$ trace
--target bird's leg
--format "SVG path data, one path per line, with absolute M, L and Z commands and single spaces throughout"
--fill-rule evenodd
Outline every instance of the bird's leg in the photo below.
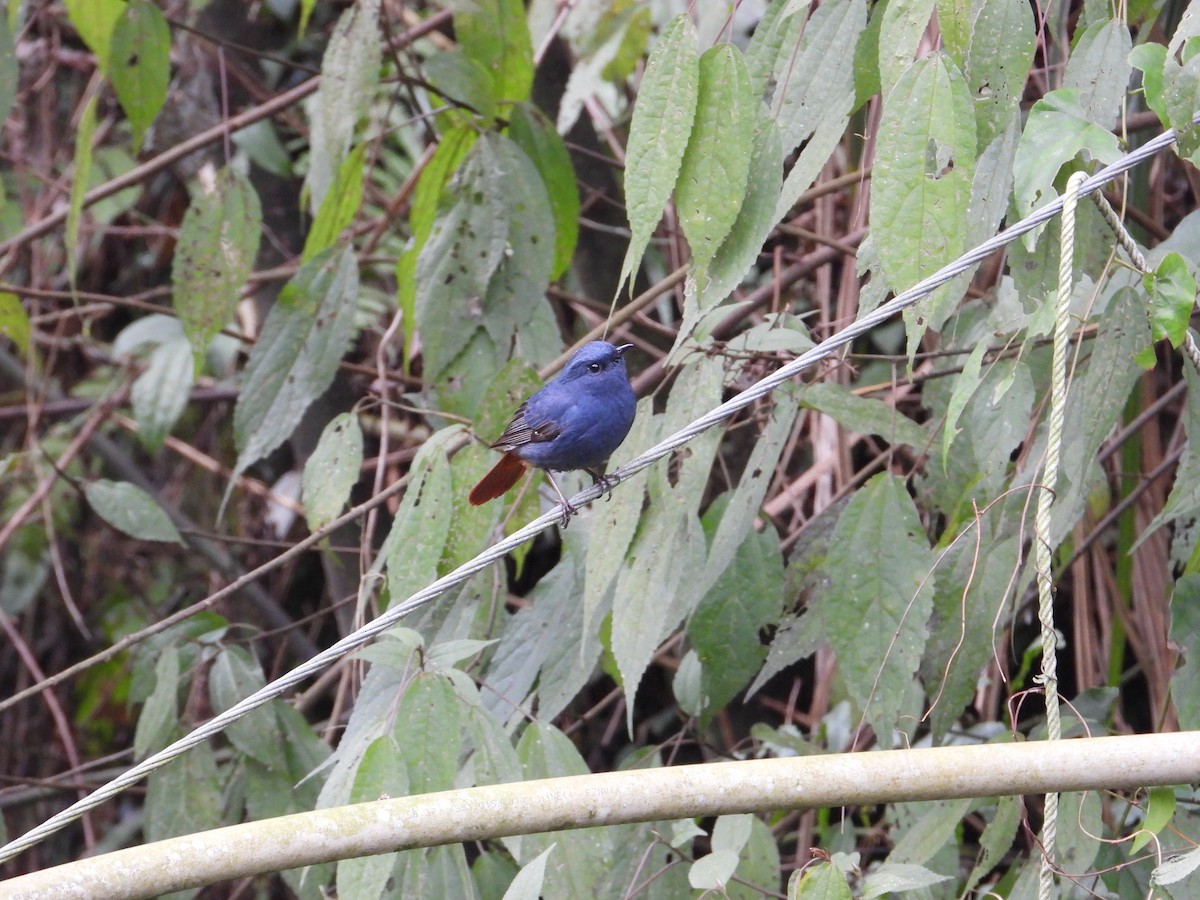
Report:
M 561 509 L 562 515 L 561 526 L 564 530 L 569 526 L 570 518 L 579 511 L 570 504 L 558 485 L 551 472 L 547 469 L 545 473 L 548 479 L 561 501 Z
M 602 493 L 607 493 L 606 502 L 612 498 L 612 490 L 621 480 L 619 476 L 603 474 L 592 468 L 583 469 L 593 478 L 593 485 L 600 485 Z

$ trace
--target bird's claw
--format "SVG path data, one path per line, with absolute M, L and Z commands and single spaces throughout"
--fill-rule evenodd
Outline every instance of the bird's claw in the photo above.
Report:
M 565 500 L 560 505 L 560 509 L 562 514 L 562 518 L 560 523 L 561 528 L 565 530 L 569 525 L 571 517 L 580 511 Z
M 612 489 L 619 484 L 621 480 L 620 476 L 607 474 L 601 475 L 589 471 L 593 478 L 593 486 L 599 485 L 602 494 L 606 494 L 606 502 L 612 499 Z

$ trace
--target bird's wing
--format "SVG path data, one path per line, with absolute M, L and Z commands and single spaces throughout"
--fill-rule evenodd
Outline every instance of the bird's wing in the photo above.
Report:
M 536 418 L 530 415 L 528 401 L 519 407 L 510 423 L 498 440 L 490 445 L 493 449 L 508 451 L 529 443 L 538 443 L 553 440 L 561 431 L 560 427 L 544 416 Z

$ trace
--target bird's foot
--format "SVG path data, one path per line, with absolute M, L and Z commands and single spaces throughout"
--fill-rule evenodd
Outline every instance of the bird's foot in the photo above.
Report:
M 612 489 L 619 484 L 621 480 L 620 476 L 616 475 L 600 474 L 590 469 L 587 470 L 593 479 L 593 485 L 599 485 L 602 493 L 606 494 L 606 502 L 612 499 Z
M 566 529 L 569 525 L 571 517 L 577 514 L 579 510 L 564 499 L 560 504 L 560 509 L 562 516 L 560 524 L 562 529 Z

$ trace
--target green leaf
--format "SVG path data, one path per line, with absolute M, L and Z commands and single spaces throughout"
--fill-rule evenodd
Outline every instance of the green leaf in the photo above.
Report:
M 317 0 L 300 0 L 300 15 L 297 33 L 299 35 L 303 35 L 307 28 L 308 23 Z
M 1167 338 L 1173 347 L 1178 348 L 1184 340 L 1191 312 L 1196 302 L 1197 292 L 1196 282 L 1185 260 L 1179 253 L 1169 252 L 1163 258 L 1154 272 L 1143 275 L 1143 286 L 1148 296 L 1153 342 Z
M 970 33 L 970 41 L 963 69 L 968 88 L 974 97 L 978 148 L 982 151 L 1006 128 L 1020 102 L 1035 50 L 1036 26 L 1031 8 L 1021 0 L 983 0 L 974 12 Z M 941 19 L 939 3 L 939 24 Z
M 749 816 L 749 838 L 739 852 L 739 862 L 737 872 L 738 883 L 730 884 L 727 890 L 731 900 L 758 900 L 776 890 L 780 882 L 780 858 L 776 839 L 770 827 L 756 816 Z M 713 838 L 715 844 L 721 837 L 718 827 L 714 827 Z
M 1140 296 L 1130 288 L 1121 288 L 1114 294 L 1093 346 L 1086 370 L 1082 378 L 1077 374 L 1072 384 L 1063 427 L 1064 440 L 1060 473 L 1060 481 L 1057 486 L 1049 540 L 1052 547 L 1063 540 L 1082 512 L 1092 474 L 1097 466 L 1096 454 L 1102 442 L 1120 419 L 1125 402 L 1141 374 L 1133 360 L 1135 354 L 1148 340 L 1149 329 Z M 1142 541 L 1153 530 L 1154 522 L 1138 538 Z
M 928 863 L 945 847 L 954 840 L 956 832 L 975 802 L 972 798 L 955 798 L 899 804 L 894 815 L 900 824 L 899 834 L 888 857 L 888 862 L 923 865 Z
M 1142 85 L 1144 98 L 1147 106 L 1157 115 L 1164 126 L 1169 126 L 1169 115 L 1164 96 L 1164 71 L 1168 49 L 1161 44 L 1148 42 L 1134 46 L 1129 56 L 1129 61 L 1132 66 L 1142 72 Z
M 1133 45 L 1128 24 L 1120 19 L 1110 19 L 1090 25 L 1077 39 L 1066 65 L 1061 88 L 1077 90 L 1080 107 L 1085 119 L 1107 128 L 1114 126 L 1124 102 L 1131 72 L 1129 57 Z
M 1200 129 L 1193 124 L 1192 120 L 1199 105 L 1196 99 L 1200 94 L 1200 54 L 1195 53 L 1196 43 L 1194 39 L 1200 35 L 1200 19 L 1189 10 L 1181 19 L 1166 49 L 1166 58 L 1163 65 L 1163 102 L 1169 115 L 1171 127 L 1175 128 L 1178 154 L 1185 158 L 1193 157 L 1200 144 Z
M 227 167 L 211 181 L 202 177 L 181 225 L 172 268 L 175 307 L 191 344 L 198 371 L 210 341 L 235 315 L 241 292 L 252 269 L 258 251 L 262 218 L 258 196 L 246 177 Z
M 689 884 L 694 890 L 707 892 L 724 893 L 730 879 L 736 870 L 739 859 L 736 852 L 728 850 L 715 850 L 694 862 L 689 868 Z
M 252 163 L 266 172 L 284 178 L 291 178 L 294 173 L 293 162 L 289 153 L 281 141 L 273 119 L 262 119 L 240 130 L 232 136 L 233 145 L 240 151 L 244 152 Z
M 589 634 L 597 633 L 600 621 L 604 619 L 615 581 L 627 569 L 626 558 L 642 515 L 645 493 L 645 476 L 635 481 L 623 484 L 610 501 L 592 506 L 593 520 L 590 525 L 590 538 L 587 543 L 583 597 L 583 632 Z M 633 425 L 628 436 L 611 461 L 613 467 L 654 443 L 660 433 L 650 397 L 639 402 Z
M 180 673 L 180 663 L 178 649 L 172 644 L 168 644 L 162 648 L 154 667 L 154 685 L 141 710 L 134 735 L 134 758 L 140 760 L 166 745 L 179 728 L 178 697 Z
M 596 885 L 602 884 L 614 863 L 612 856 L 612 834 L 605 827 L 523 836 L 520 845 L 520 860 L 527 861 L 551 846 L 557 845 L 547 867 L 543 893 L 544 897 L 594 897 Z M 517 751 L 526 780 L 588 774 L 588 768 L 570 740 L 551 725 L 535 720 L 523 731 L 518 743 Z
M 497 101 L 496 88 L 490 72 L 480 63 L 460 50 L 438 52 L 425 61 L 424 68 L 426 78 L 440 96 L 452 104 L 465 104 L 485 123 L 491 123 L 495 117 Z M 443 120 L 449 122 L 461 122 L 468 125 L 473 124 L 474 116 L 453 108 L 442 114 Z
M 967 0 L 935 0 L 938 27 L 941 34 L 944 49 L 957 66 L 964 69 L 966 60 L 971 32 L 971 24 L 972 3 Z M 987 5 L 985 0 L 980 6 Z
M 169 542 L 183 545 L 182 537 L 161 506 L 145 491 L 131 483 L 100 480 L 85 484 L 83 489 L 89 504 L 97 515 L 116 529 L 139 540 Z
M 136 161 L 123 146 L 102 146 L 95 149 L 90 169 L 87 190 L 90 191 L 108 182 L 126 175 L 136 166 Z M 142 185 L 138 184 L 124 189 L 104 198 L 89 204 L 88 209 L 92 221 L 99 224 L 110 224 L 119 216 L 132 210 L 141 194 Z
M 379 24 L 380 0 L 363 0 L 348 7 L 339 19 L 329 40 L 322 63 L 321 83 L 316 95 L 309 101 L 308 110 L 311 122 L 309 170 L 305 184 L 310 194 L 314 213 L 319 210 L 342 162 L 350 151 L 359 121 L 366 115 L 378 86 L 382 54 Z
M 753 443 L 753 448 L 737 485 L 727 497 L 728 501 L 720 515 L 720 520 L 710 540 L 703 572 L 699 580 L 699 589 L 706 592 L 726 570 L 730 563 L 742 550 L 753 531 L 754 522 L 760 513 L 763 499 L 773 477 L 780 454 L 795 422 L 798 409 L 794 396 L 787 392 L 780 391 L 775 394 L 775 406 L 766 425 Z
M 867 101 L 882 91 L 882 82 L 880 64 L 880 37 L 885 13 L 889 5 L 888 0 L 881 0 L 871 6 L 867 25 L 861 34 L 854 50 L 854 94 L 852 108 L 856 110 L 861 108 Z
M 958 69 L 944 54 L 933 54 L 911 65 L 887 96 L 880 126 L 871 200 L 871 220 L 875 225 L 874 236 L 884 274 L 893 289 L 900 290 L 914 284 L 957 256 L 964 248 L 975 163 L 976 130 L 972 98 Z M 937 330 L 950 310 L 945 298 L 934 294 L 911 316 L 906 313 L 910 348 L 926 326 Z
M 485 850 L 477 856 L 471 867 L 472 876 L 476 884 L 480 900 L 503 900 L 504 893 L 520 870 L 504 850 L 492 851 Z
M 139 148 L 146 130 L 164 105 L 170 81 L 170 30 L 161 10 L 148 0 L 130 0 L 122 14 L 117 20 L 112 31 L 109 74 L 119 101 L 132 126 L 134 148 Z
M 1179 648 L 1184 662 L 1173 671 L 1171 678 L 1171 696 L 1177 712 L 1181 729 L 1193 730 L 1200 727 L 1200 574 L 1190 571 L 1176 582 L 1171 599 L 1170 641 Z
M 987 874 L 991 872 L 1011 849 L 1025 812 L 1022 800 L 1019 796 L 1003 796 L 996 799 L 996 812 L 988 823 L 979 839 L 980 855 L 971 872 L 962 894 L 969 895 Z
M 626 13 L 611 16 L 622 21 L 616 29 L 603 29 L 596 38 L 586 41 L 587 49 L 574 61 L 559 100 L 555 127 L 561 134 L 567 134 L 574 128 L 588 100 L 595 98 L 602 89 L 610 87 L 605 84 L 606 73 L 617 64 L 617 55 L 624 50 L 623 29 L 630 19 L 628 12 L 630 6 L 625 4 Z
M 16 294 L 5 291 L 0 291 L 0 335 L 12 341 L 23 356 L 28 357 L 30 349 L 31 326 L 28 315 L 22 306 L 20 300 Z
M 234 432 L 239 454 L 234 472 L 238 474 L 280 445 L 296 428 L 309 405 L 331 385 L 342 357 L 353 338 L 358 285 L 357 263 L 351 248 L 331 248 L 303 265 L 286 286 L 269 314 L 249 358 L 234 416 Z
M 1060 816 L 1058 836 L 1058 862 L 1067 872 L 1085 872 L 1090 871 L 1102 845 L 1095 837 L 1103 832 L 1104 826 L 1102 818 L 1100 793 L 1093 791 L 1083 792 L 1068 792 L 1060 795 Z
M 653 12 L 647 6 L 632 11 L 621 34 L 621 38 L 615 53 L 603 66 L 600 72 L 602 79 L 616 85 L 624 84 L 637 68 L 645 52 L 654 29 Z
M 998 612 L 1004 605 L 1020 567 L 1020 541 L 1014 537 L 992 538 L 975 534 L 978 522 L 973 522 L 940 555 L 936 564 L 938 576 L 933 599 L 932 625 L 921 666 L 921 678 L 927 694 L 933 701 L 929 719 L 934 739 L 939 741 L 954 730 L 978 686 L 980 670 L 990 656 Z
M 482 708 L 478 691 L 467 677 L 458 677 L 455 683 L 466 712 L 466 729 L 470 743 L 474 749 L 470 762 L 477 785 L 517 782 L 521 780 L 521 766 L 511 739 L 503 724 Z M 464 682 L 470 687 L 471 696 L 465 697 Z
M 218 654 L 210 669 L 208 684 L 210 701 L 217 712 L 225 711 L 263 687 L 266 683 L 260 665 L 244 647 L 225 647 Z M 285 747 L 272 703 L 253 711 L 227 726 L 224 732 L 232 744 L 242 753 L 257 761 L 269 769 L 284 771 L 287 767 Z
M 349 799 L 351 803 L 371 802 L 386 797 L 399 797 L 409 794 L 409 788 L 402 747 L 397 739 L 390 734 L 381 736 L 370 743 L 358 765 Z M 386 853 L 365 857 L 341 860 L 337 867 L 337 884 L 340 894 L 357 897 L 376 897 L 384 895 L 398 857 L 398 853 Z
M 919 448 L 925 444 L 928 439 L 924 428 L 884 402 L 876 399 L 856 396 L 843 386 L 830 382 L 823 382 L 806 386 L 801 396 L 802 406 L 818 410 L 832 417 L 846 429 L 853 432 L 878 435 L 889 442 Z
M 1194 161 L 1200 145 L 1200 128 L 1193 124 L 1193 118 L 1200 107 L 1200 56 L 1194 56 L 1181 66 L 1177 63 L 1169 52 L 1164 65 L 1164 103 L 1169 114 L 1171 126 L 1177 131 L 1176 150 L 1181 157 Z
M 352 488 L 358 482 L 363 458 L 363 435 L 356 413 L 342 413 L 335 417 L 325 426 L 316 447 L 304 466 L 302 494 L 306 520 L 313 531 L 318 530 L 337 518 L 345 507 Z
M 415 310 L 417 285 L 416 273 L 420 255 L 434 226 L 443 189 L 475 142 L 478 133 L 464 125 L 447 133 L 439 143 L 429 163 L 422 172 L 413 194 L 409 220 L 412 235 L 411 246 L 398 258 L 396 272 L 398 305 L 406 321 L 416 322 Z M 405 372 L 409 370 L 415 329 L 406 329 L 404 350 Z
M 513 879 L 503 896 L 503 900 L 537 900 L 541 899 L 547 859 L 556 845 L 551 844 L 521 869 Z
M 307 262 L 320 252 L 333 245 L 344 229 L 351 224 L 361 204 L 363 189 L 363 172 L 365 160 L 366 144 L 359 144 L 339 166 L 336 178 L 322 201 L 306 239 L 302 254 L 302 262 Z
M 782 149 L 777 128 L 760 103 L 757 108 L 758 120 L 749 170 L 747 194 L 731 231 L 718 248 L 709 268 L 709 281 L 697 298 L 698 313 L 702 314 L 721 303 L 741 281 L 756 261 L 765 242 L 777 221 L 776 208 L 782 186 Z M 688 329 L 681 327 L 676 345 L 690 336 Z
M 506 175 L 498 158 L 502 138 L 480 138 L 471 149 L 454 182 L 444 211 L 437 217 L 415 265 L 414 319 L 423 341 L 422 355 L 426 380 L 437 380 L 470 342 L 476 328 L 484 325 L 483 295 L 506 254 L 513 222 L 511 197 L 507 193 Z
M 574 168 L 565 145 L 555 128 L 538 109 L 526 103 L 514 107 L 510 116 L 510 137 L 534 164 L 547 191 L 554 220 L 555 245 L 554 260 L 549 276 L 552 281 L 562 275 L 570 265 L 578 238 L 580 203 Z
M 900 717 L 909 713 L 907 699 L 925 645 L 935 585 L 933 559 L 916 510 L 902 480 L 886 473 L 877 475 L 855 493 L 838 520 L 824 565 L 829 588 L 820 601 L 836 604 L 837 613 L 825 616 L 826 636 L 838 656 L 839 670 L 856 705 L 865 710 L 882 745 L 890 747 L 893 728 Z
M 783 600 L 784 570 L 777 536 L 767 532 L 758 533 L 751 531 L 742 543 L 734 560 L 700 602 L 687 625 L 687 634 L 702 666 L 701 686 L 705 703 L 701 715 L 701 730 L 755 675 L 766 656 L 767 648 L 760 642 L 760 632 L 778 621 Z
M 1149 789 L 1148 806 L 1146 815 L 1133 839 L 1128 851 L 1130 856 L 1138 854 L 1169 824 L 1176 810 L 1176 799 L 1175 790 L 1168 786 L 1154 786 Z
M 1117 138 L 1105 128 L 1089 121 L 1080 106 L 1077 91 L 1062 89 L 1049 92 L 1035 103 L 1030 111 L 1018 147 L 1014 165 L 1015 178 L 1014 191 L 1017 214 L 1023 216 L 1057 197 L 1053 183 L 1061 167 L 1085 150 L 1092 158 L 1104 163 L 1111 163 L 1121 156 Z
M 98 94 L 93 93 L 84 106 L 75 138 L 74 157 L 74 176 L 71 185 L 64 240 L 67 250 L 68 273 L 71 284 L 75 283 L 77 253 L 75 249 L 79 244 L 79 234 L 84 200 L 90 180 L 93 152 L 92 145 L 95 131 Z
M 703 54 L 699 62 L 699 85 L 695 119 L 680 168 L 675 192 L 679 221 L 692 252 L 692 269 L 701 287 L 708 282 L 708 268 L 719 247 L 732 230 L 745 199 L 753 146 L 745 137 L 753 131 L 758 103 L 751 90 L 748 69 L 740 51 L 732 44 L 719 44 Z
M 775 209 L 774 218 L 777 222 L 788 216 L 799 198 L 813 183 L 844 136 L 855 97 L 853 84 L 843 84 L 843 90 L 824 109 L 813 136 L 808 140 L 786 178 Z
M 699 69 L 694 28 L 687 14 L 680 14 L 671 21 L 660 36 L 649 57 L 631 122 L 626 154 L 624 181 L 626 205 L 631 231 L 631 238 L 622 266 L 617 291 L 639 266 L 646 247 L 676 184 L 697 111 Z
M 0 122 L 5 121 L 12 106 L 18 84 L 19 72 L 14 42 L 6 19 L 0 16 Z
M 490 689 L 483 699 L 484 706 L 502 721 L 514 706 L 525 703 L 544 664 L 557 647 L 564 643 L 567 636 L 564 632 L 565 614 L 560 611 L 560 599 L 578 594 L 580 573 L 572 562 L 565 561 L 556 566 L 535 588 L 536 596 L 531 595 L 531 603 L 520 610 L 508 620 L 502 637 L 488 666 L 486 682 Z
M 935 6 L 934 0 L 912 0 L 912 2 L 889 2 L 883 7 L 878 42 L 878 65 L 881 91 L 886 103 L 892 90 L 897 85 L 917 54 L 919 43 L 925 33 Z M 957 66 L 946 57 L 948 64 Z M 918 60 L 916 66 L 923 61 Z
M 511 219 L 503 255 L 489 280 L 483 300 L 484 314 L 482 324 L 496 347 L 505 348 L 513 345 L 522 331 L 534 321 L 539 307 L 545 307 L 544 295 L 554 263 L 555 244 L 548 238 L 555 230 L 554 216 L 546 186 L 529 158 L 513 141 L 499 135 L 486 135 L 480 139 L 478 146 L 490 145 L 492 152 L 490 163 L 498 167 L 500 198 L 507 205 Z
M 806 17 L 795 15 L 795 10 L 789 10 L 790 3 L 781 1 L 769 3 L 755 27 L 745 50 L 745 55 L 753 93 L 757 97 L 764 97 L 769 87 L 777 62 L 782 52 L 791 53 L 797 42 L 797 33 L 802 31 Z
M 867 900 L 893 893 L 901 893 L 931 886 L 949 880 L 952 876 L 939 874 L 919 865 L 885 862 L 873 869 L 864 879 L 862 897 Z
M 944 465 L 955 437 L 961 430 L 957 427 L 960 415 L 967 403 L 974 395 L 982 380 L 981 373 L 982 359 L 988 348 L 988 343 L 980 341 L 972 349 L 963 364 L 961 372 L 955 380 L 948 406 L 943 427 L 942 456 Z
M 849 0 L 849 2 L 820 4 L 805 23 L 803 13 L 792 16 L 790 21 L 804 27 L 797 46 L 786 45 L 775 61 L 774 72 L 776 87 L 771 103 L 771 114 L 779 124 L 783 151 L 789 153 L 813 134 L 831 106 L 838 104 L 847 92 L 852 91 L 854 55 L 846 50 L 856 44 L 867 22 L 865 0 Z
M 504 103 L 518 103 L 528 99 L 533 82 L 533 50 L 523 2 L 519 0 L 475 0 L 468 4 L 459 4 L 455 7 L 454 24 L 456 37 L 463 52 L 490 73 L 495 86 L 496 97 Z
M 1152 872 L 1150 881 L 1151 885 L 1172 885 L 1192 875 L 1200 865 L 1200 847 L 1169 859 L 1156 867 Z
M 852 894 L 845 875 L 834 864 L 827 862 L 820 862 L 815 865 L 796 870 L 789 880 L 788 900 L 852 900 Z
M 131 392 L 134 418 L 138 425 L 138 438 L 150 453 L 156 452 L 181 416 L 190 398 L 194 380 L 194 367 L 188 339 L 180 332 L 176 337 L 159 345 L 152 353 L 145 369 L 134 382 Z
M 125 0 L 66 0 L 66 7 L 70 20 L 84 42 L 95 54 L 101 70 L 108 74 L 109 66 L 110 44 L 115 24 L 126 8 Z
M 401 699 L 396 712 L 393 734 L 400 746 L 402 758 L 407 768 L 409 788 L 413 795 L 453 789 L 461 742 L 460 706 L 451 681 L 443 675 L 423 671 L 415 677 Z
M 146 841 L 159 841 L 176 836 L 211 830 L 222 824 L 222 813 L 224 806 L 224 794 L 222 781 L 211 745 L 201 744 L 149 775 L 145 805 L 144 834 Z
M 702 569 L 706 544 L 699 523 L 689 511 L 664 509 L 643 524 L 628 552 L 624 569 L 618 574 L 613 603 L 612 646 L 627 698 L 627 718 L 632 733 L 634 703 L 642 677 L 659 645 L 691 610 L 692 591 L 685 589 L 684 581 Z

